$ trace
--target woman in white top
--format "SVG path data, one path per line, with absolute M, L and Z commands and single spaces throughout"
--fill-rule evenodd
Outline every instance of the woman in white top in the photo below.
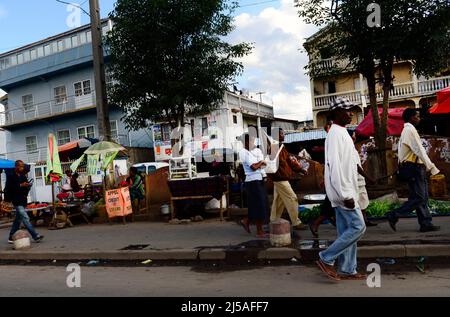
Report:
M 250 134 L 246 133 L 241 137 L 245 147 L 238 153 L 243 166 L 246 178 L 245 179 L 245 187 L 247 195 L 248 205 L 248 217 L 242 220 L 241 224 L 248 233 L 250 233 L 250 224 L 256 224 L 257 230 L 257 237 L 261 238 L 265 238 L 266 236 L 263 230 L 263 225 L 267 218 L 269 209 L 267 193 L 264 186 L 263 179 L 263 170 L 267 163 L 262 159 L 263 155 L 260 149 L 257 148 L 255 144 L 255 137 Z

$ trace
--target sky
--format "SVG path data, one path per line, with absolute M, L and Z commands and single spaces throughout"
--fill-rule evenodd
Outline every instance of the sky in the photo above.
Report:
M 300 120 L 312 119 L 310 82 L 304 68 L 308 61 L 307 55 L 303 50 L 303 40 L 318 30 L 314 26 L 307 25 L 298 17 L 293 0 L 239 0 L 240 7 L 234 13 L 235 30 L 230 34 L 227 40 L 232 43 L 246 42 L 254 44 L 253 52 L 241 60 L 244 66 L 244 74 L 236 79 L 239 89 L 247 90 L 257 100 L 261 97 L 255 93 L 264 92 L 262 98 L 263 102 L 273 105 L 276 117 Z M 55 0 L 0 0 L 0 53 L 34 42 L 71 29 L 67 22 L 71 13 L 68 9 L 66 4 L 59 3 Z M 114 8 L 115 0 L 99 0 L 103 18 Z M 85 0 L 66 0 L 80 5 L 89 12 L 89 1 Z M 81 24 L 89 23 L 88 15 L 82 14 Z

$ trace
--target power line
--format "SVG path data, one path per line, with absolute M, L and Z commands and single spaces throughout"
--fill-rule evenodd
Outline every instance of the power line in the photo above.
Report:
M 278 2 L 281 0 L 268 0 L 270 1 L 265 1 L 257 2 L 249 4 L 243 5 L 239 5 L 238 8 L 242 8 L 247 7 L 260 5 L 269 3 Z
M 71 3 L 59 0 L 55 0 L 58 2 L 64 4 L 73 6 L 78 8 L 83 11 L 83 12 L 89 16 L 90 16 L 90 12 L 89 14 L 86 10 L 81 7 L 82 4 L 80 5 L 73 3 Z M 83 3 L 84 4 L 86 1 Z

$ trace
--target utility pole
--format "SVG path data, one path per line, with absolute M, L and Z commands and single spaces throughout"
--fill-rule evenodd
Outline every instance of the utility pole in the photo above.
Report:
M 97 119 L 99 134 L 99 138 L 104 141 L 111 141 L 111 131 L 109 117 L 109 111 L 106 88 L 105 70 L 102 39 L 102 28 L 100 16 L 99 0 L 89 0 L 90 7 L 91 29 L 92 38 L 93 58 L 95 82 L 96 99 Z

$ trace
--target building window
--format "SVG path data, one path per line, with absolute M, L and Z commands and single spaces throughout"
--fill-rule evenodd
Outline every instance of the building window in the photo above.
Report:
M 66 38 L 65 41 L 65 45 L 64 49 L 70 49 L 72 46 L 71 38 Z
M 60 41 L 57 41 L 57 51 L 60 52 L 64 49 L 64 42 L 62 40 L 58 40 Z
M 86 37 L 86 33 L 81 33 L 79 34 L 80 40 L 80 44 L 82 45 L 86 43 L 87 41 Z
M 111 138 L 117 142 L 118 144 L 119 142 L 119 136 L 118 131 L 117 122 L 115 119 L 114 121 L 110 121 Z
M 208 122 L 207 118 L 202 118 L 202 134 L 205 135 L 207 134 L 208 126 Z
M 17 57 L 18 56 L 15 55 L 11 56 L 10 60 L 11 66 L 13 66 L 17 65 Z
M 37 149 L 37 137 L 35 136 L 28 136 L 30 137 L 26 137 L 26 148 L 27 154 L 31 154 L 36 153 Z
M 25 111 L 29 111 L 33 110 L 33 97 L 30 93 L 29 95 L 22 96 L 22 105 Z
M 23 64 L 24 60 L 24 58 L 23 54 L 18 54 L 17 57 L 17 63 L 19 64 Z
M 73 35 L 71 39 L 72 45 L 72 47 L 75 47 L 79 45 L 78 38 L 78 37 L 76 34 L 74 37 Z
M 30 53 L 29 51 L 25 51 L 23 54 L 24 57 L 23 58 L 24 63 L 26 63 L 30 61 Z
M 85 80 L 87 81 L 80 82 L 76 82 L 74 85 L 75 92 L 75 96 L 79 97 L 79 96 L 92 94 L 91 93 L 91 89 L 90 80 Z
M 32 49 L 30 52 L 30 59 L 33 60 L 37 58 L 37 51 L 36 49 Z
M 164 125 L 161 125 L 162 133 L 162 141 L 165 142 L 171 141 L 170 138 L 170 125 L 166 125 L 168 124 Z
M 233 124 L 237 124 L 238 122 L 238 120 L 237 115 L 233 115 Z
M 80 127 L 77 129 L 78 135 L 78 139 L 87 138 L 95 138 L 95 130 L 94 125 L 89 125 L 91 126 Z
M 44 55 L 44 48 L 42 47 L 38 47 L 37 50 L 37 58 L 42 58 Z
M 91 31 L 90 31 L 86 32 L 87 43 L 88 42 L 92 42 L 92 36 Z
M 57 132 L 57 141 L 59 146 L 63 145 L 70 142 L 70 131 L 68 130 L 61 130 Z
M 67 102 L 67 98 L 66 87 L 64 86 L 60 86 L 55 88 L 54 89 L 54 95 L 55 103 L 58 105 Z
M 44 52 L 45 56 L 47 56 L 51 54 L 51 45 L 49 44 L 47 45 L 45 45 L 44 48 Z
M 192 139 L 194 139 L 195 133 L 195 120 L 193 119 L 190 120 L 191 131 L 191 135 Z

